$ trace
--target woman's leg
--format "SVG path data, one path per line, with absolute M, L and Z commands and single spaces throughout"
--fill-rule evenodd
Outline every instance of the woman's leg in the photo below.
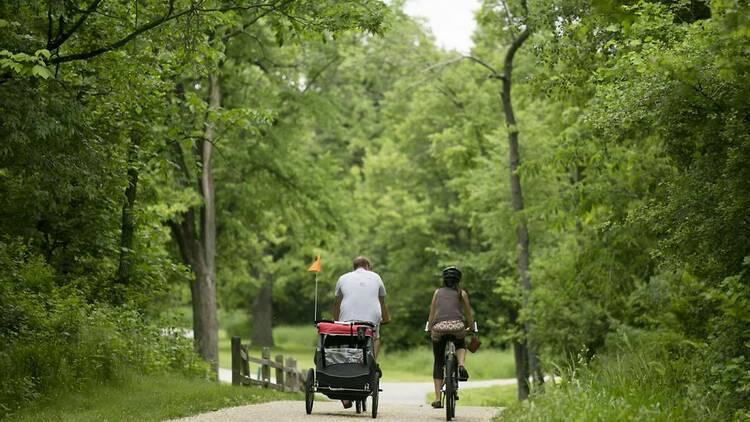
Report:
M 458 364 L 459 380 L 464 381 L 468 379 L 468 373 L 464 367 L 466 354 L 466 347 L 464 339 L 459 339 L 461 340 L 456 341 L 456 355 Z
M 456 354 L 459 367 L 460 366 L 464 366 L 465 358 L 466 354 L 466 350 L 465 348 L 461 348 L 456 350 Z
M 436 401 L 441 402 L 441 392 L 443 381 L 443 369 L 445 358 L 445 348 L 446 342 L 442 337 L 441 339 L 432 343 L 433 347 L 434 362 L 433 369 L 433 376 Z
M 436 397 L 435 401 L 437 402 L 441 402 L 441 392 L 443 380 L 441 379 L 434 379 L 434 385 L 435 397 Z

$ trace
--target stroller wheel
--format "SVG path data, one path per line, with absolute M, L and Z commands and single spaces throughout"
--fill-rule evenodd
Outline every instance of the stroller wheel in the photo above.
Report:
M 308 370 L 306 379 L 305 380 L 305 408 L 307 414 L 311 414 L 313 406 L 314 398 L 314 381 L 315 373 L 313 368 Z
M 371 384 L 372 392 L 371 391 L 372 401 L 371 408 L 372 414 L 372 418 L 377 418 L 378 405 L 379 399 L 379 377 L 377 373 L 374 373 Z
M 358 414 L 362 412 L 363 402 L 362 400 L 356 400 L 356 413 Z

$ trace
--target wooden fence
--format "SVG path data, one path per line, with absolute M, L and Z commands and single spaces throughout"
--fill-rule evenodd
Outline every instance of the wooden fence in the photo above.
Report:
M 271 354 L 269 348 L 263 348 L 261 358 L 256 358 L 249 356 L 247 346 L 241 343 L 240 337 L 233 336 L 231 340 L 232 372 L 232 385 L 255 385 L 282 391 L 293 392 L 304 391 L 304 381 L 306 374 L 298 370 L 296 359 L 290 358 L 284 359 L 282 355 L 276 355 L 275 360 L 271 360 Z M 249 367 L 250 362 L 260 365 L 260 372 L 257 380 L 251 377 Z M 270 381 L 272 368 L 275 372 L 275 382 Z

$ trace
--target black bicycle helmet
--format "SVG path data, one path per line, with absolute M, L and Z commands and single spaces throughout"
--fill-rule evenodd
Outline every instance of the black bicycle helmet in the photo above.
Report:
M 445 285 L 450 286 L 454 286 L 460 282 L 462 277 L 462 273 L 457 267 L 453 266 L 449 266 L 444 268 L 442 272 L 442 278 Z

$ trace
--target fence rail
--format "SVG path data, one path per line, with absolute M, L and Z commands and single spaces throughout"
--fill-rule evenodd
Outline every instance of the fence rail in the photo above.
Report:
M 231 340 L 232 372 L 232 385 L 254 385 L 286 392 L 294 392 L 303 391 L 305 373 L 297 369 L 297 363 L 295 359 L 291 358 L 284 359 L 283 355 L 276 355 L 274 360 L 271 359 L 271 353 L 269 348 L 263 348 L 261 352 L 261 359 L 249 356 L 247 345 L 242 344 L 240 337 L 234 336 Z M 249 367 L 250 362 L 260 365 L 260 373 L 257 379 L 251 378 Z M 272 368 L 275 373 L 275 382 L 271 381 Z

